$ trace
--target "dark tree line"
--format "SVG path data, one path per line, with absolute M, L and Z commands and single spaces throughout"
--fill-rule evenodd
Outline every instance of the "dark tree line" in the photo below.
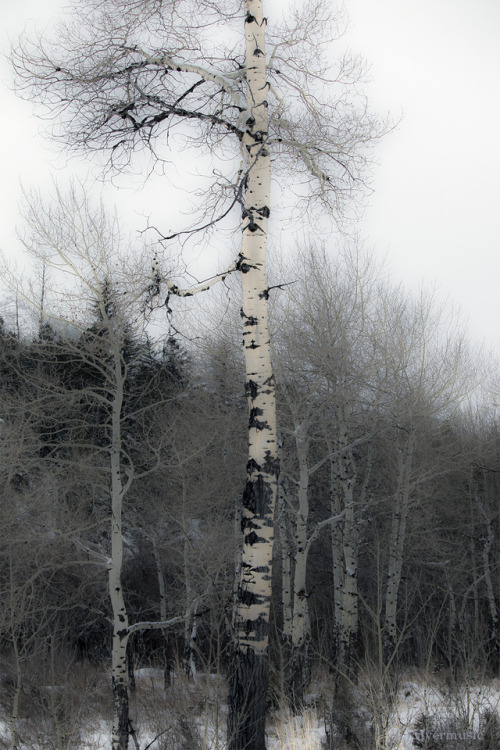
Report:
M 293 266 L 297 281 L 276 306 L 274 344 L 278 365 L 278 407 L 282 468 L 273 581 L 273 669 L 293 709 L 301 708 L 312 669 L 322 667 L 355 683 L 360 669 L 399 672 L 410 666 L 446 669 L 459 676 L 465 669 L 499 674 L 499 439 L 497 426 L 485 411 L 464 406 L 471 388 L 470 357 L 462 340 L 442 337 L 442 320 L 427 299 L 410 300 L 383 284 L 374 284 L 370 264 L 357 257 L 354 277 L 351 255 L 328 267 L 326 260 L 300 259 Z M 107 392 L 113 281 L 106 278 L 102 285 L 106 321 L 102 320 L 103 299 L 82 329 L 63 330 L 46 321 L 35 338 L 20 338 L 2 325 L 0 332 L 1 403 L 1 506 L 3 534 L 0 563 L 2 600 L 1 643 L 4 670 L 9 672 L 8 698 L 14 725 L 22 710 L 24 679 L 35 667 L 42 670 L 54 649 L 71 653 L 73 659 L 107 665 L 111 648 L 110 608 L 105 572 L 110 543 L 109 450 L 113 422 Z M 235 588 L 238 511 L 245 449 L 245 405 L 238 384 L 238 349 L 217 329 L 202 351 L 171 336 L 161 350 L 125 320 L 122 326 L 122 360 L 125 374 L 121 416 L 124 476 L 137 476 L 124 500 L 122 532 L 124 543 L 122 584 L 130 623 L 172 622 L 167 628 L 134 630 L 128 646 L 130 664 L 162 666 L 168 686 L 171 670 L 180 666 L 191 680 L 200 672 L 227 669 Z

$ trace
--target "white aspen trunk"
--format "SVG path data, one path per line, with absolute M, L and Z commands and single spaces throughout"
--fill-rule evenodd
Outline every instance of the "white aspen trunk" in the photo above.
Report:
M 407 445 L 400 448 L 398 452 L 398 468 L 397 487 L 394 499 L 389 546 L 384 626 L 384 648 L 386 661 L 392 657 L 397 644 L 397 615 L 398 597 L 403 565 L 405 537 L 409 511 L 410 491 L 410 483 L 415 443 L 415 435 L 413 429 L 409 436 Z
M 341 664 L 350 671 L 354 671 L 354 663 L 356 655 L 356 646 L 358 634 L 358 537 L 356 524 L 357 522 L 354 501 L 349 501 L 345 506 L 343 546 L 344 568 L 343 574 L 344 580 L 341 602 L 342 618 L 340 632 L 340 654 Z
M 309 632 L 309 619 L 306 584 L 307 556 L 309 548 L 307 534 L 309 511 L 309 473 L 308 460 L 309 442 L 306 436 L 307 427 L 303 423 L 296 426 L 295 434 L 296 448 L 299 467 L 298 508 L 295 519 L 294 534 L 294 567 L 293 590 L 292 643 L 291 661 L 289 665 L 287 685 L 289 701 L 293 711 L 300 711 L 303 706 L 307 655 L 307 640 Z
M 341 402 L 337 406 L 338 432 L 338 455 L 332 463 L 332 511 L 335 516 L 341 510 L 338 506 L 342 503 L 344 512 L 343 523 L 332 527 L 332 534 L 334 587 L 336 587 L 335 605 L 337 618 L 335 626 L 337 665 L 340 669 L 350 672 L 354 671 L 358 633 L 358 544 L 357 511 L 354 492 L 357 478 L 357 469 L 350 444 L 347 426 L 347 405 Z M 329 441 L 330 451 L 332 447 Z
M 281 498 L 279 517 L 279 527 L 281 546 L 282 576 L 282 608 L 283 624 L 282 637 L 283 659 L 283 675 L 285 675 L 291 648 L 293 624 L 293 604 L 292 591 L 293 587 L 292 574 L 292 557 L 293 553 L 290 542 L 291 535 L 289 513 L 284 497 Z
M 127 750 L 129 731 L 129 713 L 127 663 L 127 646 L 129 634 L 128 617 L 124 601 L 121 577 L 123 561 L 122 506 L 124 491 L 121 472 L 121 413 L 123 401 L 124 374 L 119 342 L 115 340 L 113 344 L 115 387 L 112 404 L 111 425 L 112 432 L 110 454 L 111 482 L 111 558 L 109 568 L 109 589 L 113 618 L 112 655 L 113 724 L 112 729 L 112 750 Z
M 183 532 L 184 536 L 183 551 L 184 561 L 183 559 L 184 575 L 185 597 L 184 636 L 184 671 L 188 679 L 196 680 L 196 672 L 194 648 L 196 637 L 196 620 L 195 616 L 196 606 L 193 611 L 193 602 L 195 598 L 191 581 L 189 561 L 190 555 L 192 551 L 190 547 L 191 536 L 192 532 L 189 528 L 184 514 L 183 523 Z M 186 509 L 186 500 L 185 483 L 183 489 L 183 508 Z
M 266 252 L 268 219 L 270 212 L 270 155 L 268 147 L 268 119 L 265 41 L 265 22 L 262 0 L 245 0 L 246 77 L 247 85 L 247 128 L 242 145 L 243 156 L 247 169 L 242 245 L 238 265 L 241 276 L 243 299 L 241 311 L 246 372 L 246 391 L 249 408 L 249 449 L 246 486 L 243 499 L 243 545 L 238 596 L 234 620 L 234 645 L 229 699 L 228 746 L 230 750 L 263 750 L 265 746 L 265 719 L 268 681 L 269 677 L 268 650 L 275 506 L 278 472 L 274 377 L 272 369 L 267 314 Z

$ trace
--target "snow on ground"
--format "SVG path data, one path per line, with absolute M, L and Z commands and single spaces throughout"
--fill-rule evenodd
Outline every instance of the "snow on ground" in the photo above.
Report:
M 393 750 L 414 750 L 412 734 L 428 741 L 432 738 L 442 742 L 462 742 L 462 744 L 454 744 L 452 748 L 467 747 L 467 739 L 472 747 L 484 738 L 486 717 L 490 714 L 496 715 L 500 721 L 500 680 L 494 680 L 487 684 L 472 684 L 460 686 L 449 684 L 406 682 L 401 685 L 390 719 L 390 735 Z M 426 721 L 422 721 L 422 717 L 427 717 Z
M 361 680 L 353 696 L 354 711 L 366 730 L 366 750 L 373 750 L 377 746 L 392 750 L 415 750 L 414 738 L 420 739 L 422 748 L 433 739 L 442 743 L 434 746 L 451 750 L 480 747 L 485 734 L 488 714 L 494 714 L 500 723 L 500 680 L 457 686 L 432 678 L 427 681 L 420 677 L 402 681 L 391 708 L 384 707 L 383 701 L 366 701 L 369 693 Z M 141 749 L 158 750 L 176 747 L 175 735 L 180 731 L 185 742 L 191 732 L 194 748 L 200 739 L 202 750 L 223 750 L 227 711 L 225 703 L 226 687 L 220 675 L 207 680 L 203 676 L 194 686 L 182 678 L 174 680 L 174 686 L 167 697 L 163 688 L 163 674 L 159 669 L 141 669 L 136 672 L 137 692 L 131 700 L 137 744 Z M 326 744 L 325 706 L 332 702 L 325 690 L 326 685 L 318 685 L 319 689 L 310 695 L 312 705 L 300 716 L 294 717 L 287 711 L 276 711 L 268 721 L 268 750 L 321 750 Z M 81 750 L 103 750 L 109 748 L 111 724 L 100 716 L 79 727 L 76 745 Z M 36 741 L 27 718 L 19 721 L 20 750 L 40 750 L 40 724 Z M 8 723 L 0 721 L 0 750 L 9 750 L 10 746 Z M 375 709 L 379 711 L 378 724 L 373 719 Z M 379 745 L 374 725 L 378 726 Z M 129 747 L 133 750 L 135 742 L 131 740 Z M 177 707 L 171 703 L 179 700 Z

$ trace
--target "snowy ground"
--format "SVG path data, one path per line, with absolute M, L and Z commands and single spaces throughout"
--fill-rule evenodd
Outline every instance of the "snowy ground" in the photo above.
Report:
M 480 750 L 500 747 L 500 736 L 489 745 L 485 740 L 489 730 L 491 736 L 491 716 L 496 717 L 500 728 L 500 680 L 458 686 L 433 678 L 427 680 L 419 676 L 401 682 L 391 708 L 373 688 L 373 683 L 361 680 L 359 686 L 350 695 L 349 712 L 352 732 L 350 745 L 337 740 L 335 750 L 360 747 L 364 750 L 414 750 L 418 748 L 433 750 Z M 194 686 L 181 679 L 175 680 L 166 697 L 162 684 L 161 670 L 144 669 L 137 671 L 137 690 L 132 700 L 132 714 L 136 731 L 136 746 L 142 750 L 186 750 L 224 750 L 224 735 L 226 722 L 225 685 L 221 678 L 214 676 L 208 681 L 202 676 Z M 25 716 L 18 721 L 19 750 L 102 750 L 109 748 L 110 722 L 99 713 L 98 702 L 88 711 L 46 721 L 33 721 Z M 327 747 L 327 738 L 331 728 L 331 702 L 326 681 L 316 684 L 317 691 L 309 695 L 310 706 L 303 715 L 295 718 L 285 711 L 275 711 L 268 723 L 268 750 L 321 750 Z M 11 749 L 8 723 L 0 721 L 0 750 Z M 50 701 L 59 693 L 53 688 L 45 689 Z M 99 702 L 99 689 L 95 689 L 94 698 Z M 133 739 L 128 747 L 134 750 Z M 175 740 L 182 736 L 181 744 Z
M 414 739 L 421 741 L 421 747 L 431 743 L 431 739 L 449 748 L 472 748 L 481 744 L 485 736 L 485 722 L 490 712 L 500 718 L 500 684 L 498 680 L 488 684 L 462 686 L 458 688 L 451 685 L 423 684 L 410 681 L 402 684 L 393 710 L 390 715 L 389 746 L 395 750 L 411 750 L 415 749 Z

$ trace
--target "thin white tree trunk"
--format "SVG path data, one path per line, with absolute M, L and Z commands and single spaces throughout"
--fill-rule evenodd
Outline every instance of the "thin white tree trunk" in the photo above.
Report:
M 354 670 L 354 663 L 356 655 L 356 645 L 358 634 L 358 536 L 356 524 L 357 522 L 354 502 L 350 501 L 345 506 L 343 545 L 344 569 L 343 574 L 344 580 L 341 601 L 342 618 L 340 632 L 340 657 L 342 665 L 350 670 Z
M 282 581 L 282 612 L 283 620 L 282 641 L 283 675 L 285 675 L 290 654 L 292 638 L 293 622 L 293 579 L 292 581 L 293 569 L 292 560 L 293 550 L 290 541 L 292 535 L 290 519 L 290 512 L 285 499 L 284 494 L 285 490 L 282 488 L 282 495 L 280 504 L 279 519 L 279 529 L 281 545 Z
M 303 705 L 305 688 L 307 679 L 307 649 L 310 633 L 310 626 L 307 585 L 307 566 L 310 549 L 322 530 L 325 526 L 337 524 L 344 515 L 345 511 L 334 512 L 332 516 L 316 523 L 310 530 L 309 515 L 309 492 L 310 478 L 323 464 L 332 459 L 331 452 L 313 466 L 309 466 L 309 418 L 300 419 L 295 414 L 294 427 L 297 460 L 299 472 L 297 486 L 296 506 L 288 508 L 288 518 L 293 512 L 293 523 L 282 524 L 283 548 L 283 602 L 284 632 L 283 637 L 286 695 L 292 711 L 300 711 Z M 294 404 L 290 400 L 289 407 L 294 411 Z
M 337 658 L 337 666 L 342 670 L 353 671 L 356 654 L 356 645 L 358 634 L 358 520 L 357 505 L 355 501 L 355 489 L 357 478 L 357 470 L 347 429 L 347 417 L 348 407 L 340 402 L 337 406 L 338 434 L 337 440 L 338 452 L 332 463 L 332 515 L 338 515 L 340 510 L 339 505 L 343 506 L 344 517 L 341 525 L 336 524 L 332 527 L 333 571 L 335 594 L 335 609 L 336 617 L 335 630 Z M 333 445 L 328 440 L 329 450 L 333 454 Z
M 243 302 L 241 311 L 246 372 L 246 391 L 249 408 L 249 449 L 246 487 L 244 492 L 242 526 L 244 535 L 238 596 L 234 621 L 235 625 L 233 657 L 229 699 L 228 744 L 230 750 L 263 750 L 265 746 L 265 719 L 268 681 L 269 677 L 268 652 L 275 505 L 278 473 L 274 377 L 272 369 L 267 313 L 266 248 L 270 198 L 270 155 L 268 147 L 268 120 L 265 39 L 265 22 L 262 0 L 244 0 L 245 20 L 247 95 L 246 131 L 241 148 L 247 171 L 242 244 L 238 267 L 241 275 Z
M 190 557 L 192 556 L 191 541 L 191 531 L 188 527 L 188 523 L 185 515 L 186 501 L 185 483 L 183 489 L 183 507 L 184 511 L 183 524 L 183 558 L 185 597 L 184 643 L 184 671 L 188 679 L 196 680 L 195 656 L 193 651 L 193 647 L 195 640 L 195 636 L 193 639 L 193 628 L 196 635 L 195 615 L 192 607 L 195 597 L 191 581 L 190 568 Z
M 112 655 L 113 722 L 112 731 L 112 750 L 127 750 L 129 730 L 128 678 L 127 675 L 127 646 L 129 634 L 128 616 L 124 600 L 121 577 L 122 573 L 123 559 L 122 505 L 125 488 L 122 483 L 121 453 L 122 449 L 121 430 L 121 413 L 123 402 L 124 374 L 119 342 L 116 336 L 113 345 L 115 388 L 112 404 L 111 425 L 112 432 L 110 454 L 111 482 L 111 558 L 109 566 L 109 589 L 113 618 Z
M 309 633 L 309 617 L 306 584 L 307 558 L 309 549 L 307 532 L 309 513 L 309 473 L 308 460 L 309 442 L 307 438 L 307 426 L 303 423 L 296 425 L 295 434 L 296 447 L 299 469 L 298 500 L 298 509 L 295 515 L 294 534 L 294 566 L 293 589 L 292 642 L 291 661 L 289 665 L 287 685 L 290 704 L 294 711 L 298 711 L 303 707 L 305 680 L 307 640 Z

